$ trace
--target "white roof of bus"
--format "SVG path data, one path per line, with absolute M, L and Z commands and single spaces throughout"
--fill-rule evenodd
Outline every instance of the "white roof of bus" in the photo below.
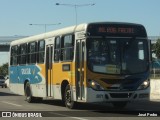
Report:
M 56 30 L 49 32 L 33 36 L 32 36 L 25 38 L 13 41 L 12 41 L 10 45 L 12 46 L 15 45 L 22 44 L 28 42 L 36 41 L 37 40 L 41 40 L 53 37 L 60 36 L 66 34 L 72 33 L 77 31 L 81 31 L 85 30 L 88 24 L 93 24 L 91 23 L 85 23 L 75 26 L 68 27 L 57 30 Z M 106 23 L 110 24 L 108 23 L 124 24 L 136 25 L 140 25 L 141 24 L 128 23 L 124 22 L 126 23 L 122 22 L 93 22 L 96 23 Z
M 49 32 L 33 36 L 32 36 L 25 38 L 20 39 L 12 41 L 10 45 L 13 46 L 13 45 L 22 44 L 28 42 L 36 41 L 37 40 L 41 40 L 49 38 L 56 36 L 59 36 L 60 35 L 72 33 L 76 31 L 80 31 L 85 30 L 85 29 L 87 25 L 87 23 L 83 23 L 85 24 L 81 24 L 77 26 L 73 26 L 64 28 L 57 30 L 56 30 Z

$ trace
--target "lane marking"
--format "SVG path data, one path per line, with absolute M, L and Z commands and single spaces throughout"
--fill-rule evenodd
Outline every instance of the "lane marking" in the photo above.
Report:
M 60 116 L 67 117 L 80 120 L 88 120 L 88 119 L 77 117 L 73 117 L 68 115 L 56 113 L 49 112 L 52 114 L 59 115 Z
M 21 105 L 20 105 L 8 102 L 4 101 L 1 102 L 3 103 L 7 103 L 5 104 L 13 105 L 19 107 L 23 106 Z

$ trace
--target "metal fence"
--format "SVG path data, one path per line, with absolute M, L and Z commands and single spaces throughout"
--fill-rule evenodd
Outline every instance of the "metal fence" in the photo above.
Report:
M 152 68 L 151 71 L 151 78 L 156 79 L 160 79 L 160 68 L 156 69 L 158 68 Z
M 156 60 L 152 62 L 151 69 L 151 78 L 156 79 L 160 79 L 160 60 Z M 148 38 L 150 39 L 152 44 L 155 44 L 158 39 L 160 39 L 160 36 L 149 36 Z
M 156 59 L 152 61 L 151 68 L 151 78 L 157 79 L 155 78 L 159 79 L 160 77 L 160 59 Z

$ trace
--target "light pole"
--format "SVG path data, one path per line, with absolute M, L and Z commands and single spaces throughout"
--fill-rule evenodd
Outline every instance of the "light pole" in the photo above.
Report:
M 66 4 L 56 3 L 57 6 L 61 5 L 70 7 L 74 7 L 75 9 L 75 14 L 76 26 L 77 24 L 77 8 L 80 7 L 90 6 L 94 6 L 96 4 L 92 3 L 94 4 Z
M 28 24 L 31 25 L 35 25 L 40 26 L 44 26 L 45 34 L 46 32 L 46 30 L 47 26 L 58 25 L 62 24 L 61 23 L 57 23 L 55 24 Z

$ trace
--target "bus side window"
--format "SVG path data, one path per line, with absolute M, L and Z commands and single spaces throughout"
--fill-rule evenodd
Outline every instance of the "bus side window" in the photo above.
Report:
M 54 61 L 57 62 L 59 61 L 60 55 L 60 46 L 61 48 L 60 41 L 60 37 L 56 37 L 55 39 L 55 43 L 54 50 L 55 48 L 54 53 Z
M 27 60 L 27 44 L 22 44 L 21 46 L 20 44 L 20 49 L 19 60 L 19 64 L 26 64 Z
M 29 43 L 28 46 L 28 62 L 29 64 L 33 64 L 36 63 L 36 52 L 37 48 L 36 50 L 37 46 L 37 42 L 31 42 L 33 43 Z
M 38 46 L 37 59 L 37 63 L 44 63 L 44 59 L 45 51 L 45 42 L 46 41 L 42 40 L 38 42 Z
M 11 49 L 11 60 L 10 58 L 11 62 L 10 60 L 10 65 L 17 65 L 18 63 L 18 46 L 12 46 Z
M 73 50 L 74 46 L 73 48 L 74 44 L 74 35 L 66 35 L 62 37 L 61 46 L 62 44 L 61 49 L 61 60 L 64 61 L 72 61 L 73 59 L 73 54 L 74 56 L 73 52 L 74 54 Z

